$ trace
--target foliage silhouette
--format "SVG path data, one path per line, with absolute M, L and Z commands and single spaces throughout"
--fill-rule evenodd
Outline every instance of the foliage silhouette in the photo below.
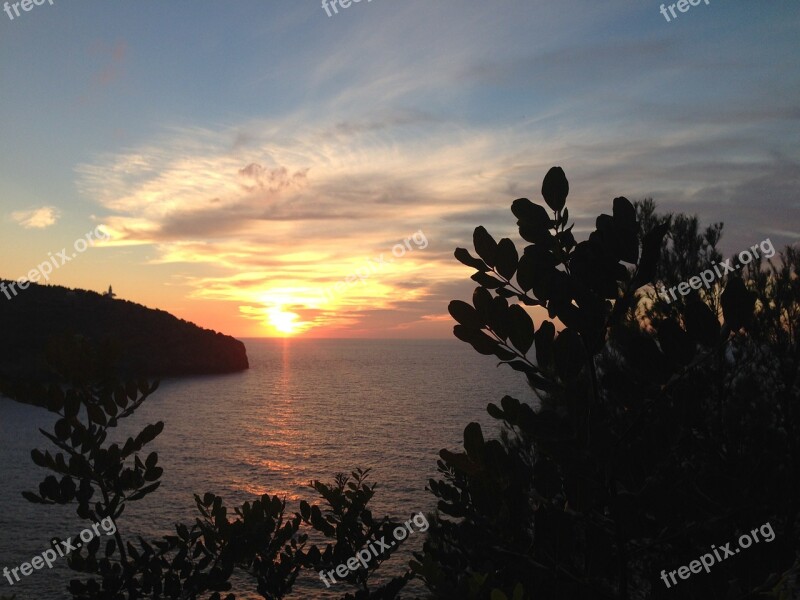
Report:
M 128 503 L 137 501 L 158 490 L 162 473 L 156 451 L 144 455 L 145 448 L 163 431 L 164 422 L 149 424 L 123 444 L 107 443 L 108 434 L 123 419 L 131 416 L 158 387 L 147 381 L 119 383 L 107 354 L 82 337 L 62 339 L 50 347 L 49 358 L 62 384 L 3 382 L 0 392 L 23 403 L 45 408 L 59 417 L 51 432 L 40 430 L 58 452 L 34 449 L 31 454 L 34 463 L 54 473 L 45 477 L 36 492 L 22 492 L 26 499 L 39 505 L 74 504 L 81 519 L 97 521 L 110 516 L 117 524 L 115 536 L 102 546 L 99 536 L 68 556 L 69 567 L 86 577 L 70 581 L 69 590 L 74 600 L 130 600 L 148 598 L 234 600 L 231 579 L 236 571 L 252 578 L 261 597 L 272 600 L 288 597 L 301 570 L 330 570 L 355 555 L 372 539 L 388 535 L 403 522 L 373 516 L 368 506 L 376 487 L 366 483 L 368 471 L 357 470 L 349 476 L 338 475 L 330 485 L 315 481 L 310 485 L 325 501 L 320 505 L 301 502 L 296 513 L 288 512 L 284 499 L 267 495 L 229 510 L 221 497 L 211 493 L 194 496 L 199 516 L 190 524 L 176 523 L 175 533 L 150 542 L 138 536 L 123 537 L 121 517 Z M 344 581 L 356 591 L 342 595 L 342 600 L 393 599 L 412 577 L 409 571 L 378 586 L 371 585 L 372 575 L 400 546 L 399 542 L 365 568 L 354 569 Z M 310 533 L 329 541 L 322 548 L 308 543 Z
M 475 257 L 463 247 L 455 250 L 456 259 L 475 270 L 472 304 L 457 300 L 450 303 L 455 336 L 525 375 L 537 397 L 533 405 L 507 396 L 486 410 L 503 424 L 502 438 L 486 440 L 479 424 L 471 422 L 464 431 L 464 452 L 440 451 L 440 479 L 428 482 L 441 512 L 413 566 L 437 598 L 582 600 L 644 598 L 787 598 L 796 573 L 800 456 L 798 449 L 798 254 L 787 249 L 782 265 L 768 274 L 751 265 L 742 278 L 728 277 L 717 302 L 697 295 L 666 309 L 654 302 L 651 283 L 698 273 L 697 265 L 716 259 L 721 223 L 699 234 L 696 218 L 656 216 L 652 202 L 635 206 L 623 197 L 614 198 L 612 215 L 600 215 L 587 241 L 575 242 L 565 201 L 569 188 L 563 169 L 554 166 L 543 179 L 542 194 L 552 213 L 522 197 L 510 206 L 525 245 L 521 253 L 510 239 L 495 240 L 482 226 L 474 230 Z M 776 539 L 667 589 L 659 576 L 768 521 L 775 528 Z M 545 318 L 536 327 L 523 305 L 560 322 L 560 326 Z

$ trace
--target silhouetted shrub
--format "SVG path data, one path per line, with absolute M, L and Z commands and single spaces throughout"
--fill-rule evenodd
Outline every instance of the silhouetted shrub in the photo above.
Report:
M 768 276 L 753 268 L 726 280 L 717 306 L 695 294 L 667 309 L 656 306 L 650 286 L 659 275 L 659 260 L 690 274 L 695 265 L 715 258 L 721 223 L 698 235 L 696 219 L 658 217 L 648 205 L 634 207 L 625 197 L 614 198 L 612 213 L 598 216 L 595 229 L 584 242 L 575 241 L 566 203 L 569 187 L 563 169 L 554 166 L 543 179 L 542 194 L 549 210 L 522 197 L 510 206 L 526 246 L 520 252 L 509 238 L 497 241 L 481 226 L 474 230 L 475 255 L 458 247 L 455 258 L 475 270 L 472 278 L 477 284 L 471 304 L 456 300 L 449 305 L 455 336 L 526 376 L 537 398 L 528 403 L 507 396 L 487 409 L 504 426 L 502 439 L 486 439 L 477 422 L 464 430 L 464 452 L 440 451 L 440 479 L 428 482 L 441 512 L 413 566 L 437 598 L 588 600 L 607 598 L 788 598 L 792 565 L 796 568 L 800 464 L 798 448 L 798 312 L 797 255 L 789 252 L 783 266 Z M 777 538 L 667 588 L 660 576 L 769 521 Z M 550 317 L 535 324 L 524 305 Z M 678 234 L 667 248 L 666 233 L 676 222 Z M 693 243 L 706 255 L 683 258 Z M 652 226 L 642 233 L 642 216 Z
M 158 387 L 145 381 L 122 383 L 115 380 L 116 369 L 107 361 L 108 356 L 84 338 L 76 337 L 51 344 L 49 358 L 63 385 L 13 382 L 0 385 L 0 392 L 23 403 L 44 408 L 59 416 L 51 432 L 41 431 L 58 451 L 32 450 L 33 463 L 52 472 L 44 478 L 37 492 L 22 492 L 28 501 L 41 505 L 74 504 L 80 518 L 97 522 L 110 516 L 117 525 L 112 537 L 103 546 L 98 536 L 68 556 L 69 567 L 86 577 L 70 581 L 69 590 L 74 600 L 192 599 L 233 600 L 231 578 L 236 571 L 252 577 L 259 594 L 270 600 L 288 597 L 301 570 L 331 569 L 353 557 L 371 540 L 388 535 L 403 522 L 373 516 L 368 506 L 376 486 L 366 484 L 367 471 L 354 471 L 350 477 L 339 474 L 331 485 L 315 481 L 310 484 L 325 502 L 319 506 L 302 501 L 296 513 L 287 512 L 285 500 L 268 494 L 230 510 L 219 496 L 209 493 L 194 496 L 199 516 L 188 524 L 176 523 L 174 534 L 148 541 L 136 535 L 125 535 L 121 518 L 126 506 L 158 490 L 162 473 L 156 451 L 145 455 L 144 450 L 163 430 L 164 422 L 149 424 L 123 444 L 107 443 L 108 434 L 125 418 L 130 417 Z M 376 570 L 400 547 L 399 539 L 388 551 L 371 561 L 368 567 L 353 569 L 344 580 L 342 600 L 394 599 L 412 577 L 408 570 L 376 588 L 369 581 Z M 330 541 L 322 548 L 307 543 L 311 531 Z

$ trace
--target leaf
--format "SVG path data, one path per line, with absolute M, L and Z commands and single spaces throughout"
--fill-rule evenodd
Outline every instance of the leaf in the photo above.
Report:
M 546 175 L 543 181 L 541 193 L 547 204 L 552 210 L 557 212 L 563 209 L 569 192 L 569 184 L 562 167 L 552 167 Z
M 102 405 L 104 410 L 109 416 L 114 417 L 117 415 L 118 411 L 117 406 L 114 401 L 110 394 L 102 399 Z
M 537 372 L 537 368 L 528 363 L 523 360 L 514 360 L 509 362 L 505 363 L 506 364 L 516 371 L 521 372 L 528 374 L 535 373 Z
M 614 220 L 612 216 L 603 213 L 599 215 L 596 219 L 595 226 L 597 231 L 601 233 L 610 237 L 613 237 L 614 233 Z
M 518 294 L 512 290 L 507 288 L 501 287 L 495 290 L 498 295 L 504 298 L 508 299 L 518 297 Z
M 151 452 L 148 456 L 145 461 L 145 465 L 148 470 L 156 466 L 158 460 L 158 456 L 157 452 Z
M 493 298 L 490 292 L 485 287 L 478 287 L 474 289 L 472 301 L 473 305 L 483 321 L 487 322 L 490 316 L 491 306 Z
M 526 254 L 520 259 L 516 276 L 518 285 L 522 290 L 526 292 L 530 290 L 534 283 L 534 262 L 533 257 L 528 254 Z
M 596 236 L 596 231 L 590 235 L 590 240 L 579 243 L 576 247 L 571 256 L 569 264 L 572 276 L 594 291 L 602 298 L 617 298 L 618 288 L 614 266 L 621 267 L 627 275 L 627 270 L 621 265 L 608 256 L 607 250 Z
M 61 481 L 59 487 L 59 501 L 62 503 L 71 502 L 75 498 L 76 486 L 72 478 L 68 476 L 64 476 Z
M 499 242 L 497 247 L 496 262 L 496 268 L 499 274 L 508 280 L 512 278 L 517 269 L 519 257 L 518 253 L 514 244 L 509 238 L 502 238 Z
M 160 486 L 161 482 L 159 481 L 141 489 L 125 499 L 129 501 L 133 501 L 138 500 L 142 498 L 148 494 L 154 491 Z
M 663 240 L 669 228 L 669 224 L 665 222 L 652 229 L 649 233 L 645 235 L 642 245 L 642 252 L 636 274 L 632 281 L 632 285 L 636 288 L 652 282 L 654 278 Z
M 516 304 L 509 307 L 508 316 L 510 323 L 509 333 L 508 337 L 515 348 L 523 354 L 527 354 L 533 343 L 534 339 L 534 325 L 532 319 L 520 305 Z
M 516 280 L 524 291 L 531 290 L 538 300 L 549 300 L 553 292 L 554 285 L 559 274 L 555 267 L 557 260 L 553 254 L 539 245 L 534 245 L 526 248 L 524 255 L 520 261 Z
M 462 325 L 476 329 L 482 329 L 486 324 L 474 307 L 465 302 L 458 300 L 454 300 L 449 303 L 448 307 L 448 311 L 455 320 Z
M 98 405 L 94 404 L 87 404 L 87 414 L 91 422 L 96 423 L 100 425 L 105 425 L 107 421 L 105 413 Z
M 164 425 L 163 421 L 160 421 L 155 424 L 149 424 L 139 433 L 136 439 L 139 448 L 149 443 L 159 435 L 163 430 Z
M 37 449 L 33 449 L 31 452 L 31 456 L 33 461 L 37 466 L 44 467 L 48 467 L 48 462 L 44 455 L 41 451 Z
M 138 384 L 134 381 L 128 381 L 125 385 L 125 390 L 126 394 L 129 398 L 131 400 L 135 401 L 138 396 Z
M 59 492 L 59 485 L 58 481 L 54 476 L 50 475 L 45 478 L 39 485 L 39 494 L 44 499 L 57 499 Z
M 494 354 L 497 346 L 497 342 L 481 331 L 468 328 L 462 325 L 456 325 L 453 330 L 455 336 L 461 340 L 471 344 L 476 351 L 484 355 L 490 355 Z
M 27 500 L 32 503 L 41 504 L 45 504 L 45 502 L 38 496 L 31 492 L 23 491 L 22 496 Z
M 530 384 L 535 388 L 545 392 L 551 392 L 557 389 L 557 385 L 541 376 L 538 368 L 522 360 L 515 360 L 504 363 L 517 371 L 525 373 Z
M 495 348 L 494 353 L 501 361 L 508 361 L 513 359 L 517 357 L 515 353 L 502 347 L 501 345 L 497 344 Z
M 542 212 L 533 220 L 525 220 L 521 219 L 517 222 L 520 235 L 526 241 L 536 244 L 548 245 L 552 239 L 552 235 L 549 230 L 551 222 L 544 208 L 538 205 L 530 205 Z
M 550 299 L 557 290 L 557 285 L 559 278 L 559 271 L 553 267 L 544 267 L 534 264 L 533 268 L 536 274 L 533 280 L 531 291 L 536 298 L 541 301 L 546 301 Z
M 473 237 L 473 243 L 476 251 L 486 264 L 491 267 L 495 267 L 498 245 L 494 239 L 483 226 L 479 226 L 474 230 Z
M 487 406 L 487 411 L 489 415 L 496 419 L 500 420 L 504 419 L 504 413 L 497 405 L 493 403 L 489 403 Z
M 160 467 L 152 467 L 146 469 L 143 476 L 145 481 L 149 482 L 153 482 L 159 479 L 163 474 L 164 470 Z
M 622 228 L 636 230 L 636 215 L 634 207 L 626 197 L 618 197 L 613 200 L 613 218 L 616 225 Z
M 471 276 L 472 280 L 489 289 L 495 289 L 501 287 L 505 283 L 486 273 L 481 272 L 477 272 Z
M 476 269 L 476 270 L 484 272 L 489 270 L 489 267 L 480 259 L 472 256 L 467 249 L 458 247 L 455 251 L 455 258 L 465 265 Z
M 70 425 L 68 419 L 59 419 L 56 423 L 54 427 L 54 432 L 57 438 L 62 441 L 67 439 L 70 435 L 71 431 Z
M 124 409 L 127 405 L 128 399 L 124 389 L 120 386 L 117 386 L 114 391 L 113 394 L 115 402 L 119 407 Z
M 508 338 L 509 331 L 511 325 L 508 314 L 509 307 L 507 299 L 501 296 L 496 296 L 492 301 L 489 311 L 489 317 L 488 324 L 493 332 L 504 341 Z
M 478 460 L 482 457 L 484 444 L 484 439 L 480 425 L 476 422 L 472 422 L 464 429 L 464 447 L 468 456 L 474 460 Z
M 536 204 L 525 198 L 519 198 L 512 203 L 511 210 L 515 217 L 520 221 L 525 221 L 539 224 L 546 229 L 550 228 L 551 224 L 549 216 L 546 210 L 540 205 Z
M 531 290 L 538 300 L 549 300 L 553 292 L 554 279 L 558 276 L 556 268 L 552 266 L 552 254 L 537 248 L 538 252 L 528 252 L 520 259 L 517 271 L 517 282 L 524 291 Z
M 614 199 L 613 204 L 613 221 L 615 245 L 620 259 L 631 264 L 636 264 L 639 257 L 638 225 L 636 219 L 635 209 L 628 199 L 624 197 L 619 197 Z

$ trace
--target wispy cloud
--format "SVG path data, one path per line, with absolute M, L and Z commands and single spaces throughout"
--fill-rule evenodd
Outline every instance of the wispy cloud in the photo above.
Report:
M 337 21 L 308 26 L 302 8 L 293 8 L 295 36 L 272 27 L 267 35 L 244 35 L 237 39 L 237 66 L 223 79 L 199 76 L 197 89 L 210 97 L 199 105 L 185 101 L 183 88 L 162 75 L 157 84 L 174 103 L 157 115 L 163 123 L 183 122 L 126 149 L 85 160 L 77 169 L 77 188 L 83 198 L 97 204 L 116 245 L 151 246 L 147 258 L 187 283 L 191 297 L 238 303 L 242 314 L 255 320 L 290 312 L 297 323 L 362 331 L 369 321 L 391 330 L 440 323 L 449 294 L 469 288 L 468 271 L 455 264 L 452 249 L 469 243 L 473 227 L 483 223 L 496 237 L 517 236 L 508 205 L 519 196 L 537 200 L 542 176 L 551 165 L 562 165 L 571 181 L 570 211 L 579 234 L 592 229 L 597 213 L 609 210 L 614 196 L 653 197 L 661 209 L 697 213 L 703 221 L 726 221 L 725 243 L 735 250 L 776 231 L 776 218 L 787 241 L 796 239 L 800 226 L 796 194 L 800 179 L 800 163 L 794 142 L 800 115 L 787 98 L 796 98 L 800 84 L 789 59 L 796 44 L 789 30 L 795 21 L 725 5 L 669 28 L 656 11 L 617 0 L 600 5 L 586 0 L 563 4 L 508 0 L 503 11 L 482 2 L 386 3 Z M 355 266 L 421 228 L 432 243 L 331 304 L 319 292 L 353 271 Z M 120 44 L 113 53 L 115 63 L 129 62 L 130 72 L 140 70 L 139 56 L 148 50 L 128 36 L 130 48 Z M 226 61 L 223 39 L 210 37 L 204 59 Z M 746 42 L 727 32 L 745 29 L 751 37 L 769 36 L 769 44 Z M 285 51 L 273 61 L 262 61 L 273 54 L 272 42 Z M 186 54 L 187 65 L 203 57 Z
M 55 224 L 58 220 L 61 214 L 58 208 L 51 206 L 45 206 L 43 207 L 34 209 L 17 211 L 11 213 L 10 218 L 25 229 L 41 229 L 49 227 Z
M 745 231 L 732 230 L 740 246 L 753 229 L 769 232 L 771 219 L 763 209 L 784 210 L 796 202 L 790 191 L 796 186 L 797 163 L 785 158 L 781 167 L 754 152 L 746 137 L 730 124 L 687 125 L 656 137 L 631 125 L 622 133 L 602 124 L 585 125 L 575 116 L 562 115 L 561 121 L 575 126 L 555 139 L 538 119 L 518 127 L 489 127 L 427 116 L 417 119 L 404 112 L 335 122 L 309 120 L 305 126 L 258 122 L 217 129 L 176 129 L 154 144 L 103 157 L 78 167 L 78 188 L 109 211 L 103 218 L 115 244 L 152 244 L 157 252 L 154 263 L 204 265 L 215 273 L 189 279 L 193 297 L 239 302 L 244 317 L 263 320 L 285 311 L 308 327 L 354 327 L 364 318 L 382 318 L 413 297 L 416 323 L 428 322 L 446 300 L 431 292 L 438 284 L 469 276 L 451 258 L 454 246 L 468 244 L 474 226 L 484 224 L 497 236 L 515 236 L 514 220 L 506 210 L 516 196 L 537 198 L 542 175 L 552 164 L 563 164 L 574 184 L 570 203 L 577 233 L 591 229 L 596 213 L 609 210 L 611 198 L 622 194 L 635 199 L 653 195 L 664 209 L 705 213 L 705 220 L 717 220 L 735 206 L 736 214 L 751 214 Z M 389 252 L 393 244 L 421 227 L 432 241 L 429 249 L 404 257 L 400 270 L 384 273 L 330 304 L 321 291 L 340 280 L 371 255 Z M 760 190 L 763 203 L 754 206 L 749 199 Z M 416 283 L 412 294 L 403 285 L 411 278 Z M 784 229 L 799 223 L 786 218 Z M 732 118 L 742 119 L 741 111 L 732 111 Z M 711 158 L 709 147 L 721 148 Z

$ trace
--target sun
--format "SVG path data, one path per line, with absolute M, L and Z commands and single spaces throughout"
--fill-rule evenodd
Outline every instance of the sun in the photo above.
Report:
M 273 337 L 292 337 L 307 331 L 315 326 L 315 321 L 305 318 L 306 311 L 313 308 L 301 289 L 293 288 L 283 288 L 259 292 L 253 299 L 259 306 L 242 307 L 242 310 L 252 318 L 257 318 L 263 328 L 268 330 L 267 335 Z
M 297 313 L 286 311 L 281 308 L 272 308 L 267 311 L 267 322 L 274 330 L 285 336 L 291 336 L 296 334 L 303 330 L 305 324 L 299 321 L 300 317 Z

